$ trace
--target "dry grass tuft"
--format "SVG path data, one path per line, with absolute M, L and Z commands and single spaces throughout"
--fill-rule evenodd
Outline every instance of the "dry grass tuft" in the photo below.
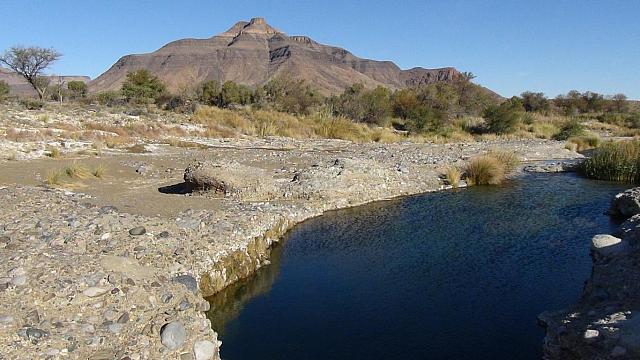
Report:
M 61 155 L 61 153 L 59 149 L 55 147 L 50 147 L 46 150 L 49 152 L 45 155 L 51 158 L 59 158 Z
M 65 175 L 65 173 L 61 171 L 49 171 L 45 180 L 45 183 L 50 186 L 59 186 L 63 184 L 62 180 Z
M 458 188 L 462 175 L 460 169 L 454 166 L 448 166 L 444 174 L 446 182 L 454 188 Z
M 105 165 L 101 163 L 92 171 L 92 175 L 97 178 L 103 178 L 106 173 L 107 169 Z
M 501 183 L 504 179 L 506 174 L 504 165 L 499 160 L 492 156 L 487 155 L 483 155 L 471 159 L 465 170 L 468 185 L 496 185 Z
M 492 157 L 499 161 L 503 165 L 505 173 L 506 174 L 513 172 L 521 162 L 520 158 L 515 152 L 498 149 L 492 149 L 487 155 Z
M 65 172 L 68 177 L 74 179 L 79 179 L 81 180 L 89 178 L 92 175 L 90 171 L 85 167 L 81 165 L 75 163 L 65 168 Z

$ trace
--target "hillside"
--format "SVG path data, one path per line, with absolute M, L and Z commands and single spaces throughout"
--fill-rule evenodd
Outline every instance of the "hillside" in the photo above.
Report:
M 151 53 L 123 56 L 107 71 L 90 83 L 90 90 L 94 92 L 119 89 L 127 73 L 142 68 L 148 69 L 166 83 L 171 92 L 205 80 L 232 81 L 252 86 L 260 85 L 281 74 L 304 79 L 325 94 L 338 92 L 358 81 L 368 87 L 381 85 L 394 89 L 454 79 L 459 73 L 455 68 L 426 69 L 418 67 L 404 71 L 391 61 L 379 61 L 360 58 L 345 49 L 321 44 L 306 36 L 289 36 L 266 23 L 263 18 L 253 18 L 250 22 L 240 21 L 226 31 L 207 39 L 185 39 L 174 41 Z

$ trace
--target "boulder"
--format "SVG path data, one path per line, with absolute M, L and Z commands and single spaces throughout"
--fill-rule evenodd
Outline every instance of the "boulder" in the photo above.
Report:
M 171 350 L 176 350 L 185 342 L 186 338 L 186 331 L 182 323 L 178 321 L 173 321 L 162 326 L 160 333 L 161 337 L 161 341 L 164 346 Z
M 185 169 L 184 176 L 184 180 L 188 191 L 192 191 L 196 190 L 203 191 L 213 191 L 217 193 L 227 194 L 231 192 L 233 188 L 233 181 L 228 172 L 220 165 L 209 162 L 194 162 Z
M 601 258 L 605 258 L 614 256 L 622 254 L 627 252 L 628 248 L 628 243 L 618 238 L 611 235 L 601 234 L 602 235 L 597 235 L 592 238 L 591 250 L 597 257 Z
M 612 215 L 627 218 L 640 213 L 640 187 L 636 187 L 625 191 L 616 195 L 612 202 L 610 212 Z

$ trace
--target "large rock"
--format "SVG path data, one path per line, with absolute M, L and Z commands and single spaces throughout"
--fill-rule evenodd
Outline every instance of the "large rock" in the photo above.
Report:
M 595 255 L 600 258 L 605 257 L 609 257 L 614 256 L 625 253 L 629 248 L 627 242 L 623 241 L 619 238 L 615 237 L 611 235 L 603 234 L 593 236 L 592 241 L 591 248 Z
M 186 338 L 186 331 L 183 325 L 180 321 L 174 321 L 164 325 L 161 329 L 160 333 L 161 337 L 161 341 L 164 346 L 171 350 L 177 349 L 185 342 Z
M 189 191 L 197 190 L 206 191 L 214 191 L 218 193 L 227 194 L 233 189 L 233 181 L 226 170 L 220 165 L 209 162 L 196 162 L 191 164 L 185 169 L 184 176 L 184 180 Z
M 616 195 L 613 201 L 611 206 L 610 213 L 613 215 L 622 217 L 627 218 L 640 213 L 640 187 L 636 187 L 625 191 Z

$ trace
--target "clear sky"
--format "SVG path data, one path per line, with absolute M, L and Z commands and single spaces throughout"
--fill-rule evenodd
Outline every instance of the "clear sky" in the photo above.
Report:
M 401 68 L 454 66 L 462 71 L 470 71 L 477 75 L 477 82 L 507 97 L 527 90 L 540 91 L 552 96 L 572 90 L 591 90 L 608 94 L 623 92 L 631 98 L 640 99 L 640 0 L 440 0 L 353 1 L 341 0 L 308 1 L 300 0 L 244 1 L 164 0 L 144 1 L 122 0 L 1 0 L 0 5 L 0 50 L 16 44 L 54 47 L 65 55 L 51 71 L 57 74 L 98 76 L 124 54 L 150 52 L 170 41 L 186 37 L 205 38 L 226 30 L 237 21 L 262 16 L 271 25 L 289 34 L 307 35 L 322 43 L 343 47 L 362 57 L 396 62 Z

